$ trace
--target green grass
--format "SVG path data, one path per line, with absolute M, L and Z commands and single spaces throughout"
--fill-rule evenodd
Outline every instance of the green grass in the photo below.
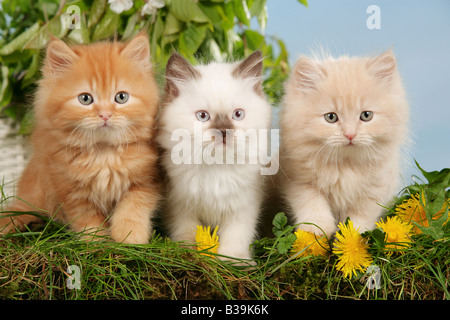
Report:
M 369 289 L 366 284 L 367 276 L 361 275 L 350 280 L 342 277 L 341 272 L 335 268 L 335 260 L 333 256 L 290 259 L 289 254 L 280 254 L 277 248 L 277 239 L 263 238 L 255 243 L 256 266 L 238 267 L 221 261 L 215 257 L 206 256 L 168 240 L 157 234 L 148 245 L 128 245 L 105 241 L 83 241 L 56 223 L 48 222 L 44 228 L 9 235 L 0 239 L 0 299 L 421 299 L 449 299 L 448 285 L 449 277 L 449 235 L 447 230 L 446 239 L 437 241 L 426 235 L 417 236 L 413 244 L 404 254 L 387 257 L 381 252 L 374 257 L 374 263 L 381 268 L 381 289 Z M 68 289 L 66 282 L 68 278 L 67 269 L 71 264 L 81 267 L 81 289 Z
M 380 286 L 377 290 L 368 288 L 368 274 L 359 274 L 351 279 L 344 278 L 341 271 L 336 268 L 337 256 L 331 253 L 325 256 L 292 258 L 290 250 L 293 228 L 279 219 L 274 221 L 277 237 L 259 239 L 252 244 L 256 264 L 242 267 L 223 262 L 213 255 L 208 256 L 169 240 L 156 230 L 148 245 L 128 245 L 105 240 L 97 241 L 79 240 L 79 236 L 60 224 L 50 221 L 40 226 L 33 226 L 25 232 L 10 234 L 0 238 L 0 299 L 60 299 L 121 299 L 272 299 L 348 299 L 355 300 L 380 299 L 435 300 L 450 299 L 448 286 L 450 273 L 450 223 L 438 225 L 435 220 L 421 235 L 414 235 L 410 246 L 403 249 L 404 253 L 385 254 L 381 230 L 367 233 L 373 264 L 380 268 Z M 427 195 L 427 210 L 431 212 L 442 207 L 442 198 L 449 198 L 450 168 L 439 172 L 425 173 L 427 182 L 409 187 L 397 203 L 402 201 L 413 193 L 425 191 Z M 72 265 L 78 266 L 81 270 L 81 289 L 69 289 L 67 285 L 67 268 Z M 394 213 L 391 208 L 387 213 Z

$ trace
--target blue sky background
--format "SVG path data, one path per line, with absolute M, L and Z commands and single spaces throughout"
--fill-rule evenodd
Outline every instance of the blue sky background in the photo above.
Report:
M 393 48 L 409 99 L 411 111 L 411 127 L 413 144 L 410 149 L 411 164 L 406 168 L 405 183 L 409 183 L 411 174 L 419 174 L 413 163 L 415 158 L 426 171 L 439 170 L 450 167 L 450 0 L 433 0 L 429 1 L 417 0 L 308 0 L 308 8 L 293 0 L 267 0 L 269 18 L 266 27 L 266 34 L 276 36 L 284 40 L 290 55 L 291 66 L 301 54 L 309 55 L 311 51 L 322 45 L 334 55 L 369 55 Z M 365 13 L 369 5 L 378 5 L 381 11 L 381 30 L 369 30 L 366 26 L 366 21 L 370 14 Z

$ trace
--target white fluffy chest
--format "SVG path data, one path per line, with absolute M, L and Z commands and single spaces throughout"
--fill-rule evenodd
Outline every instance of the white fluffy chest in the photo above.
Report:
M 251 201 L 255 190 L 261 186 L 260 181 L 259 168 L 255 166 L 241 165 L 217 165 L 213 166 L 197 165 L 180 165 L 170 169 L 171 185 L 171 197 L 175 198 L 179 201 L 183 201 L 190 204 L 191 207 L 195 207 L 197 214 L 203 217 L 213 214 L 225 214 L 236 211 L 243 207 L 247 201 Z

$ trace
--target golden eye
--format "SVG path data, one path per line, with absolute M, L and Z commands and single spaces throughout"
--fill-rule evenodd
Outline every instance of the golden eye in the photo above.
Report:
M 338 117 L 336 113 L 328 113 L 324 115 L 325 119 L 328 123 L 334 123 L 338 121 Z
M 86 93 L 83 93 L 78 96 L 78 98 L 79 102 L 84 105 L 91 105 L 89 104 L 93 103 L 93 98 L 90 94 Z
M 373 112 L 371 111 L 365 111 L 361 113 L 360 118 L 363 121 L 367 122 L 371 120 L 372 120 L 373 116 Z
M 123 104 L 127 102 L 129 98 L 129 97 L 128 93 L 124 92 L 118 92 L 115 97 L 115 101 L 120 104 Z

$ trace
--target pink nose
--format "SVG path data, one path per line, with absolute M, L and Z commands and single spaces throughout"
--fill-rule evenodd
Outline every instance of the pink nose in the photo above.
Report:
M 110 113 L 104 112 L 100 112 L 99 115 L 99 117 L 103 119 L 105 122 L 109 120 L 110 119 L 112 115 Z
M 354 133 L 350 134 L 344 134 L 346 138 L 350 141 L 352 141 L 356 135 L 357 134 L 352 134 Z

